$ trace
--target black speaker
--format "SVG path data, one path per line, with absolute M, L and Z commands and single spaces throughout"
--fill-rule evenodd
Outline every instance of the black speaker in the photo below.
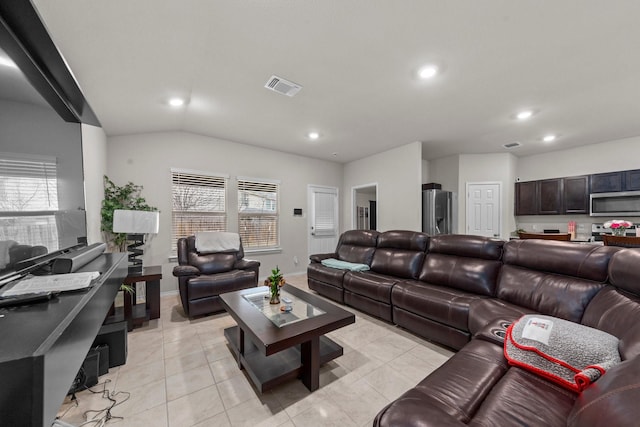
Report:
M 107 374 L 109 369 L 109 346 L 105 344 L 96 346 L 92 349 L 97 351 L 99 355 L 98 362 L 99 360 L 98 371 L 98 375 L 101 376 Z
M 99 352 L 91 349 L 88 354 L 84 361 L 82 366 L 84 369 L 86 377 L 86 381 L 85 386 L 88 388 L 93 386 L 97 384 L 98 380 Z
M 87 355 L 70 388 L 67 394 L 72 394 L 84 390 L 97 384 L 98 380 L 99 351 L 91 349 Z
M 94 341 L 92 347 L 104 344 L 108 345 L 109 359 L 109 368 L 126 364 L 127 354 L 127 321 L 118 322 L 102 325 L 97 336 Z
M 74 272 L 83 266 L 92 261 L 104 252 L 106 245 L 105 243 L 97 243 L 69 253 L 58 256 L 53 262 L 52 267 L 53 273 L 59 274 L 70 273 Z

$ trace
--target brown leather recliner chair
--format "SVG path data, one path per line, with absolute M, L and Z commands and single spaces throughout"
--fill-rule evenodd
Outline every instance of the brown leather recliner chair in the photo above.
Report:
M 241 241 L 239 250 L 210 253 L 199 253 L 196 249 L 195 235 L 184 238 L 178 239 L 177 244 L 178 266 L 174 267 L 173 274 L 179 281 L 179 291 L 183 308 L 186 314 L 190 317 L 221 311 L 225 309 L 220 301 L 219 294 L 257 286 L 260 262 L 252 260 L 245 260 Z

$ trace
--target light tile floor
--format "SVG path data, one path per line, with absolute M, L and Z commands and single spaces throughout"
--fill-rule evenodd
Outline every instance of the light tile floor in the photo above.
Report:
M 176 427 L 207 426 L 281 426 L 285 427 L 342 426 L 371 426 L 375 415 L 388 403 L 412 387 L 451 356 L 452 352 L 413 335 L 399 328 L 347 307 L 356 314 L 356 323 L 328 334 L 332 339 L 344 347 L 344 355 L 321 367 L 321 388 L 311 394 L 298 379 L 287 383 L 261 395 L 255 390 L 243 371 L 239 370 L 223 336 L 223 329 L 236 323 L 225 313 L 190 320 L 184 316 L 178 295 L 161 297 L 161 317 L 128 334 L 128 362 L 100 378 L 100 383 L 89 390 L 78 393 L 76 402 L 66 401 L 59 413 L 60 419 L 75 426 L 105 416 L 107 408 L 112 404 L 105 395 L 117 402 L 110 412 L 108 424 L 120 427 L 133 426 Z M 286 277 L 288 283 L 308 291 L 306 275 Z M 94 422 L 86 425 L 96 426 L 102 424 Z

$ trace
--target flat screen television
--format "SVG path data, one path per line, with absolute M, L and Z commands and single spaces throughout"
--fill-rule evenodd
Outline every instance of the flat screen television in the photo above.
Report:
M 67 122 L 59 115 L 30 83 L 19 68 L 2 64 L 12 60 L 4 50 L 0 39 L 0 276 L 14 270 L 16 260 L 9 256 L 30 257 L 29 247 L 39 247 L 32 252 L 39 257 L 45 246 L 47 254 L 58 253 L 86 241 L 86 224 L 81 127 L 80 123 Z M 22 251 L 10 251 L 19 244 Z

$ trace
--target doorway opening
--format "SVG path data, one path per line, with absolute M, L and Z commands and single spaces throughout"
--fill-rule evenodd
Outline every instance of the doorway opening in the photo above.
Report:
M 377 226 L 378 212 L 377 208 L 378 196 L 378 189 L 377 182 L 365 185 L 352 187 L 352 229 L 369 230 L 376 230 Z

